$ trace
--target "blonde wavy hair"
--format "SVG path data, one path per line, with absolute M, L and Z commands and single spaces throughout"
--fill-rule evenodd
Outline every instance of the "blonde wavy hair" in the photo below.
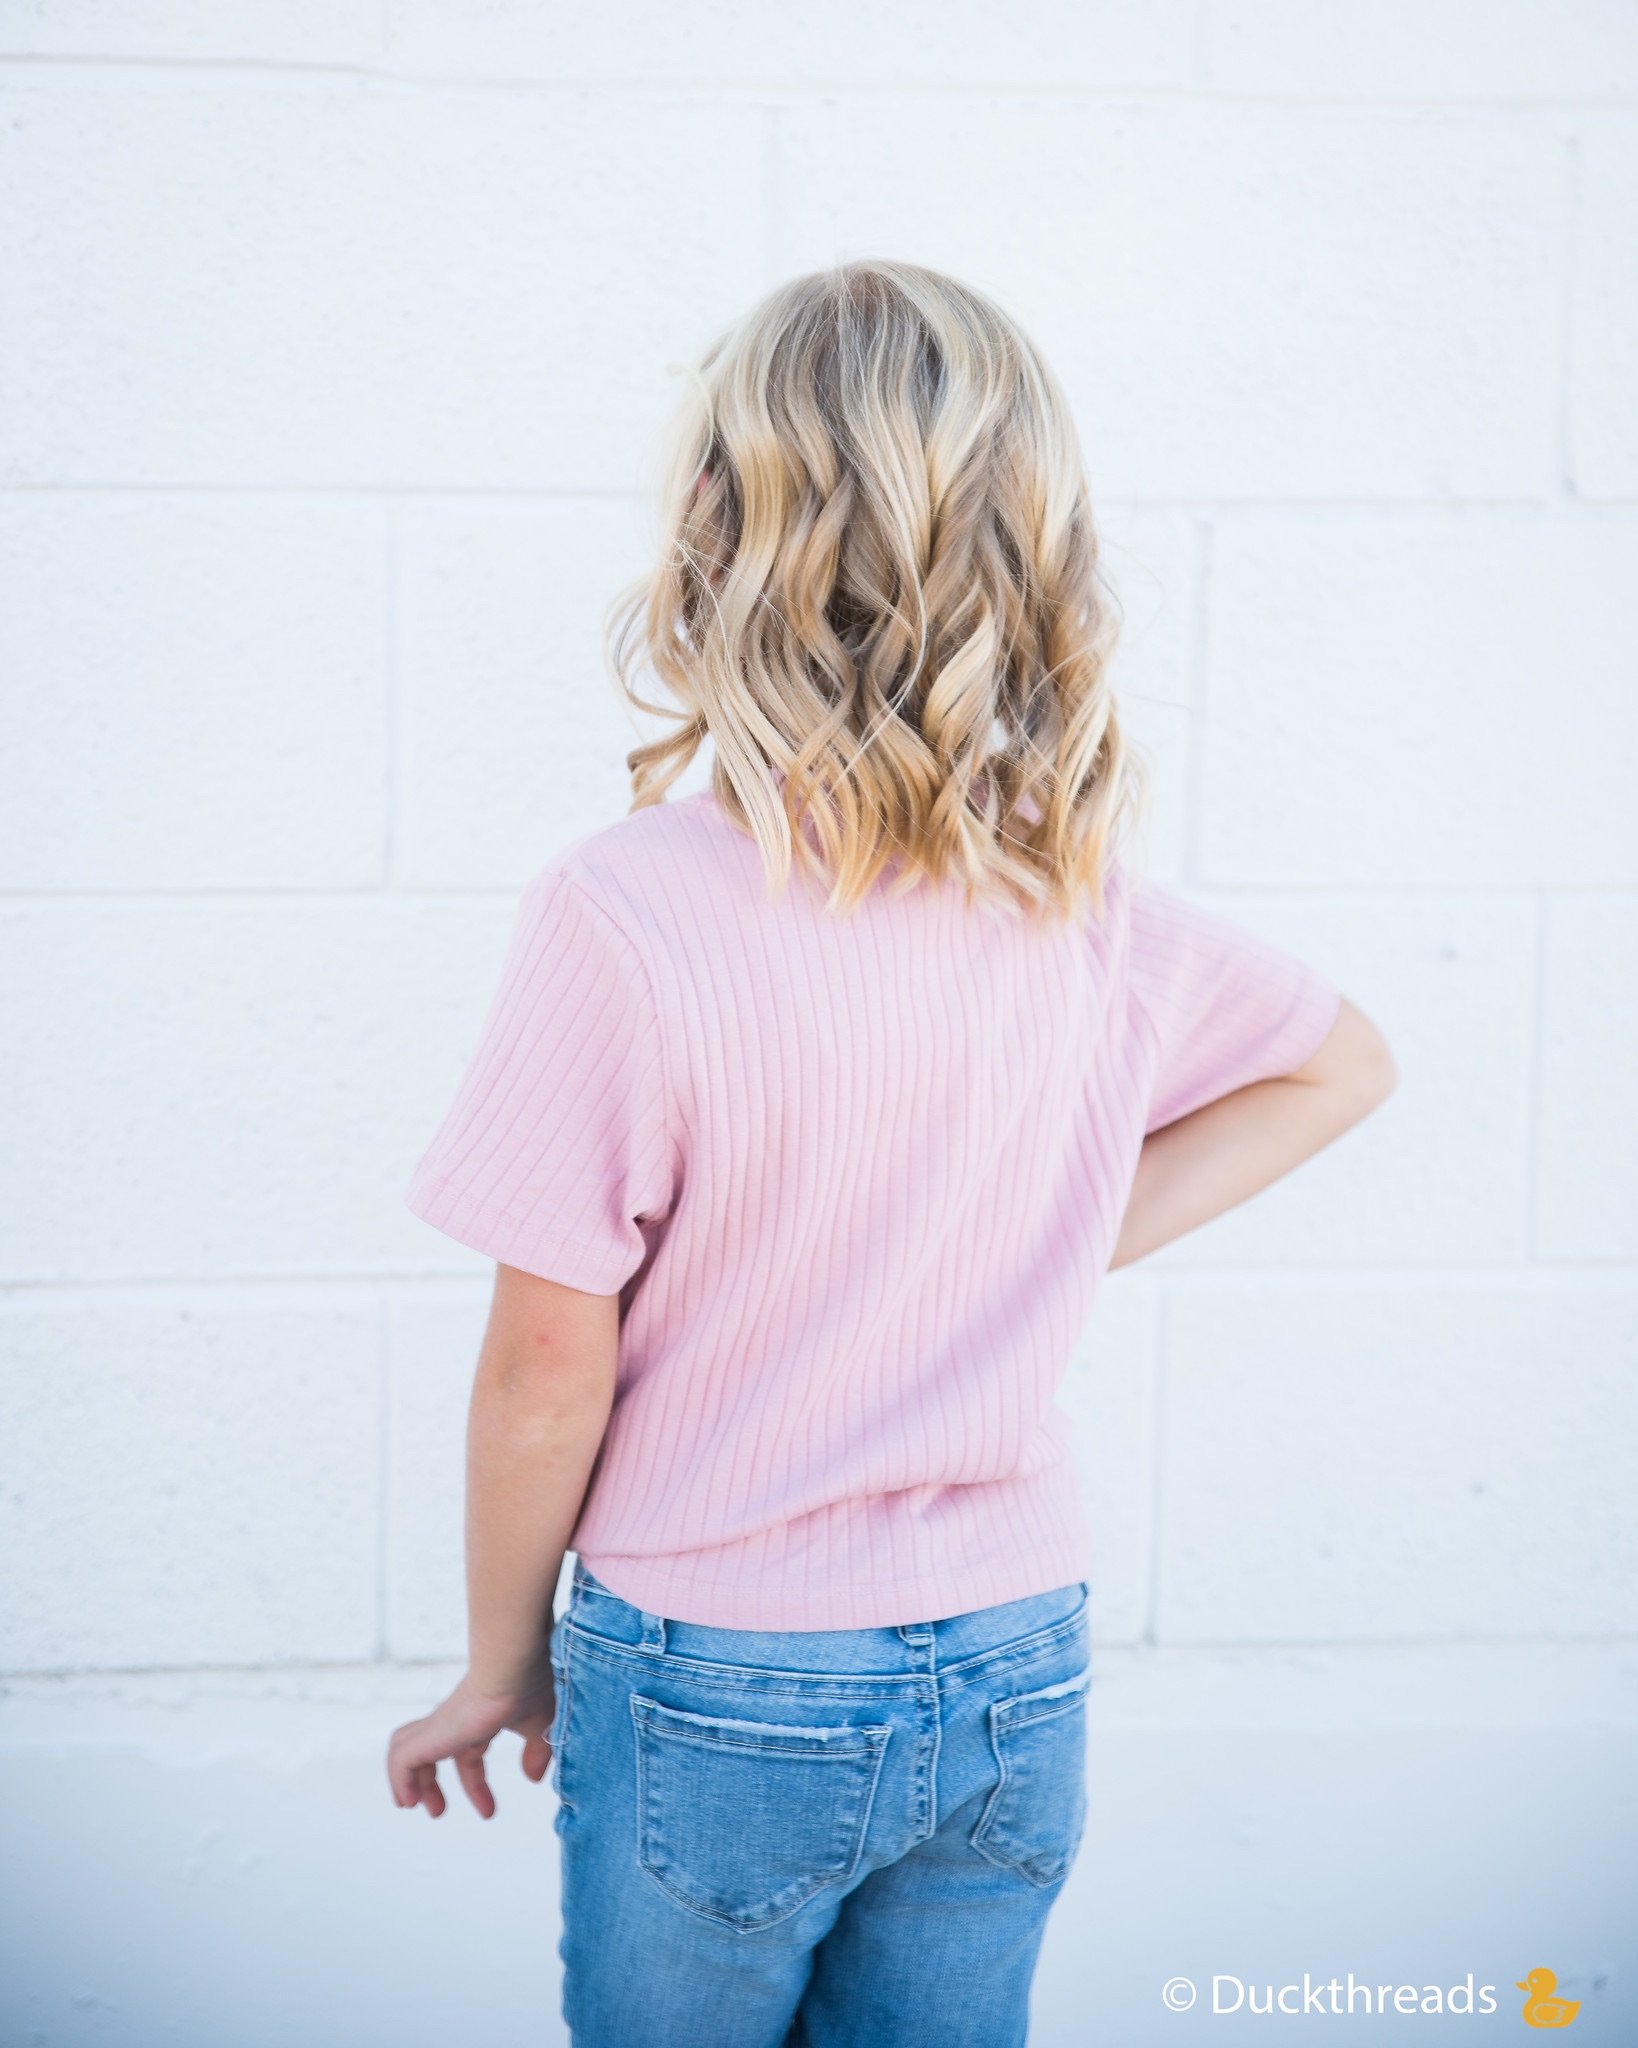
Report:
M 1079 444 L 1064 392 L 1028 337 L 985 295 L 927 268 L 869 260 L 792 280 L 712 346 L 692 375 L 674 434 L 658 566 L 615 601 L 606 635 L 612 670 L 628 703 L 675 726 L 627 755 L 635 811 L 658 802 L 708 738 L 713 744 L 712 791 L 725 813 L 759 842 L 772 895 L 788 883 L 794 859 L 829 881 L 829 908 L 845 911 L 895 867 L 897 888 L 948 878 L 1021 907 L 1072 915 L 1088 892 L 1102 914 L 1104 873 L 1146 777 L 1119 724 L 1106 670 L 1117 618 L 1102 578 Z M 649 672 L 673 701 L 650 703 L 638 683 Z

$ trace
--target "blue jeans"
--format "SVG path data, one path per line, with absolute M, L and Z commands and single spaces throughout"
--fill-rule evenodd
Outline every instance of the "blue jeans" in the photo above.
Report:
M 563 2013 L 579 2048 L 1013 2048 L 1026 2040 L 1029 1989 L 1046 1920 L 1079 1847 L 1085 1815 L 1086 1694 L 1090 1669 L 1086 1583 L 929 1622 L 851 1630 L 741 1631 L 670 1620 L 627 1604 L 576 1560 L 569 1609 L 553 1633 L 557 1707 L 552 1732 L 563 1880 Z

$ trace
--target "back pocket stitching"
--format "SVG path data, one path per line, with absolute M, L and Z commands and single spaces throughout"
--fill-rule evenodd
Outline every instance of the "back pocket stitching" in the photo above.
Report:
M 567 1634 L 559 1648 L 554 1634 L 551 1656 L 555 1693 L 553 1722 L 548 1732 L 552 1745 L 553 1780 L 559 1807 L 573 1813 L 575 1808 L 565 1795 L 563 1783 L 564 1755 L 572 1704 L 573 1684 Z
M 1072 1709 L 1085 1702 L 1090 1686 L 1090 1670 L 1058 1686 L 1043 1688 L 1040 1692 L 1018 1696 L 995 1704 L 997 1718 L 1004 1717 L 1007 1726 L 1026 1726 Z M 1035 1710 L 1027 1713 L 1016 1710 L 1033 1705 Z
M 881 1724 L 824 1729 L 796 1728 L 688 1714 L 634 1692 L 628 1702 L 636 1731 L 637 1799 L 637 1860 L 648 1879 L 686 1910 L 741 1932 L 759 1931 L 789 1918 L 827 1886 L 844 1883 L 854 1875 L 862 1856 L 892 1728 Z M 644 1736 L 749 1754 L 786 1754 L 870 1764 L 860 1804 L 851 1853 L 842 1865 L 801 1881 L 807 1888 L 777 1911 L 760 1910 L 753 1916 L 722 1911 L 682 1891 L 648 1860 L 649 1766 Z M 683 1730 L 666 1731 L 660 1716 L 669 1716 L 703 1730 L 767 1728 L 781 1734 L 848 1737 L 846 1745 L 829 1746 L 823 1738 L 811 1745 L 731 1739 L 715 1742 Z
M 1084 1825 L 1084 1814 L 1062 1856 L 1045 1875 L 1035 1875 L 1024 1861 L 989 1841 L 1003 1814 L 1005 1797 L 1015 1779 L 1005 1735 L 1010 1730 L 1032 1726 L 1084 1706 L 1089 1692 L 1091 1674 L 1090 1667 L 1070 1680 L 990 1705 L 989 1715 L 991 1746 L 998 1768 L 998 1779 L 970 1836 L 970 1844 L 990 1862 L 1023 1875 L 1031 1883 L 1044 1888 L 1061 1880 L 1074 1860 Z M 1036 1705 L 1034 1713 L 1017 1711 Z

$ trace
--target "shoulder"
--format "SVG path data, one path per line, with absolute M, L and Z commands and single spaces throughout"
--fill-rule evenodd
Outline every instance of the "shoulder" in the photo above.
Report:
M 536 885 L 554 881 L 571 884 L 590 895 L 617 894 L 623 887 L 640 886 L 664 873 L 709 838 L 716 806 L 707 799 L 694 796 L 650 805 L 582 835 L 555 854 L 534 877 Z
M 1229 946 L 1235 928 L 1184 895 L 1141 871 L 1121 872 L 1117 915 L 1112 937 L 1120 955 L 1125 986 L 1140 1020 L 1150 1025 L 1173 1004 L 1180 989 L 1212 967 Z
M 1121 865 L 1120 878 L 1127 918 L 1132 927 L 1163 927 L 1180 917 L 1191 915 L 1191 907 L 1185 897 L 1176 890 L 1159 882 L 1143 868 Z
M 1163 972 L 1190 957 L 1204 945 L 1219 943 L 1236 929 L 1226 917 L 1146 875 L 1129 878 L 1126 897 L 1126 920 L 1134 972 Z
M 707 856 L 714 840 L 728 826 L 707 792 L 650 805 L 586 833 L 559 851 L 531 877 L 526 894 L 533 899 L 553 896 L 593 908 L 634 941 L 639 941 L 657 903 Z

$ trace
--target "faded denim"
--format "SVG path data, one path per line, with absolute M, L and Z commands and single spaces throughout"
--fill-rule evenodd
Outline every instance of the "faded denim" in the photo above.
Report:
M 1074 1861 L 1085 1822 L 1086 1695 L 1091 1670 L 1086 1583 L 934 1621 L 866 1629 L 777 1632 L 713 1628 L 645 1613 L 604 1588 L 576 1559 L 570 1605 L 553 1634 L 557 1706 L 552 1732 L 563 1877 L 563 2011 L 576 2048 L 1012 2048 L 1025 2043 L 1029 1990 L 1047 1915 Z

